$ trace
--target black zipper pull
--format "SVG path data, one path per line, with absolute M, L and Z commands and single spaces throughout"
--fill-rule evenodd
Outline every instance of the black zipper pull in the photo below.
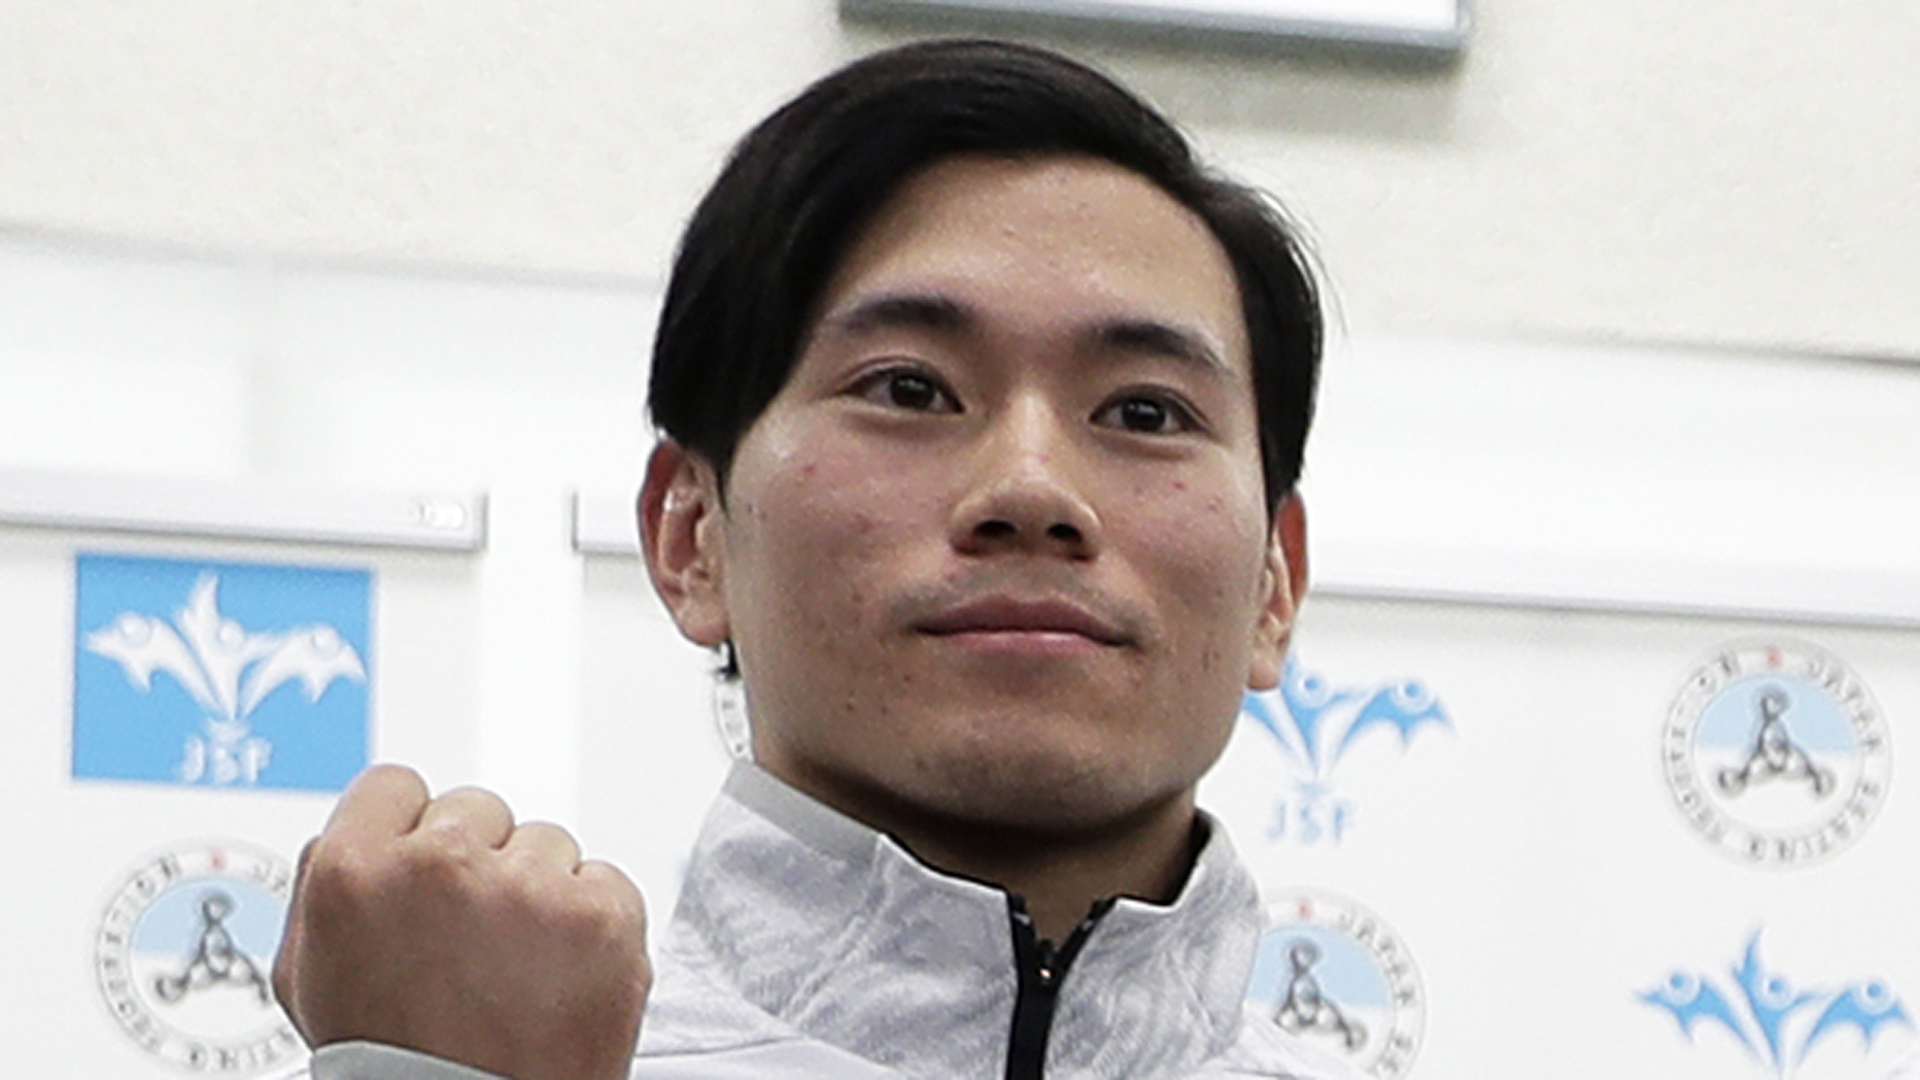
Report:
M 1035 961 L 1035 974 L 1041 986 L 1051 988 L 1055 980 L 1056 951 L 1051 941 L 1043 939 L 1037 942 Z

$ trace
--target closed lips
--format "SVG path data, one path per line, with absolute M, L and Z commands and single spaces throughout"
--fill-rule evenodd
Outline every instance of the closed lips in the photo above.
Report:
M 1128 644 L 1128 637 L 1118 626 L 1078 605 L 1062 600 L 1019 600 L 1008 598 L 991 598 L 947 608 L 920 622 L 916 627 L 922 632 L 935 635 L 1013 633 L 1061 633 L 1078 635 L 1106 645 Z

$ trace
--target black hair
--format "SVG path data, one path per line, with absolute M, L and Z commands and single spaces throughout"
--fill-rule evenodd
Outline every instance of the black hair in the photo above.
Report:
M 1075 61 L 1042 49 L 994 41 L 940 40 L 905 45 L 868 56 L 818 81 L 745 136 L 698 207 L 681 242 L 656 335 L 649 395 L 650 414 L 664 434 L 707 459 L 724 482 L 741 437 L 786 383 L 822 292 L 847 250 L 884 203 L 910 176 L 944 159 L 969 153 L 1013 157 L 1060 153 L 1104 159 L 1143 176 L 1203 220 L 1229 257 L 1237 279 L 1251 350 L 1265 491 L 1270 514 L 1297 483 L 1314 400 L 1323 330 L 1318 289 L 1303 245 L 1283 212 L 1259 192 L 1226 179 L 1199 164 L 1187 140 L 1167 119 L 1111 79 Z

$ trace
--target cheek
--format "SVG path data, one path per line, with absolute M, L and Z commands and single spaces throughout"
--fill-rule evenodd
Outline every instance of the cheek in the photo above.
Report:
M 1149 556 L 1141 569 L 1152 575 L 1154 588 L 1165 598 L 1162 611 L 1170 648 L 1186 657 L 1181 670 L 1231 676 L 1236 695 L 1246 667 L 1251 628 L 1257 623 L 1265 602 L 1265 508 L 1235 497 L 1220 486 L 1182 482 L 1170 486 L 1135 513 L 1126 515 L 1132 548 Z
M 1214 488 L 1208 489 L 1182 481 L 1169 486 L 1169 497 L 1150 499 L 1151 511 L 1127 515 L 1143 548 L 1150 551 L 1172 594 L 1186 606 L 1207 609 L 1216 620 L 1226 608 L 1245 605 L 1258 598 L 1265 565 L 1265 516 L 1257 509 Z
M 740 508 L 740 533 L 732 546 L 751 570 L 741 590 L 778 611 L 781 622 L 824 636 L 844 633 L 860 622 L 877 585 L 888 579 L 881 565 L 910 549 L 913 516 L 919 511 L 897 487 L 878 481 L 875 468 L 833 459 L 794 456 L 779 474 L 766 477 Z

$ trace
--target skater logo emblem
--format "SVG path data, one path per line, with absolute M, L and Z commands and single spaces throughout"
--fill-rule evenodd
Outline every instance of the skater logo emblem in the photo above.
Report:
M 86 555 L 77 560 L 73 776 L 228 787 L 266 787 L 338 791 L 366 764 L 368 723 L 367 652 L 370 574 L 360 571 Z
M 1348 1060 L 1367 1075 L 1388 1080 L 1406 1075 L 1421 1044 L 1426 1006 L 1421 977 L 1406 946 L 1380 918 L 1351 901 L 1324 893 L 1279 896 L 1267 909 L 1269 927 L 1260 939 L 1247 999 L 1277 1027 L 1306 1042 Z
M 94 964 L 96 979 L 113 1017 L 138 1046 L 160 1061 L 195 1071 L 244 1076 L 293 1065 L 303 1052 L 300 1040 L 273 999 L 268 979 L 285 917 L 292 872 L 287 862 L 264 850 L 231 841 L 182 845 L 151 857 L 130 872 L 113 895 L 96 929 Z
M 1695 668 L 1669 710 L 1662 738 L 1663 771 L 1678 810 L 1700 835 L 1725 854 L 1754 865 L 1791 866 L 1815 863 L 1838 853 L 1859 837 L 1884 802 L 1892 766 L 1887 723 L 1861 680 L 1836 657 L 1806 643 L 1750 639 L 1728 644 Z

